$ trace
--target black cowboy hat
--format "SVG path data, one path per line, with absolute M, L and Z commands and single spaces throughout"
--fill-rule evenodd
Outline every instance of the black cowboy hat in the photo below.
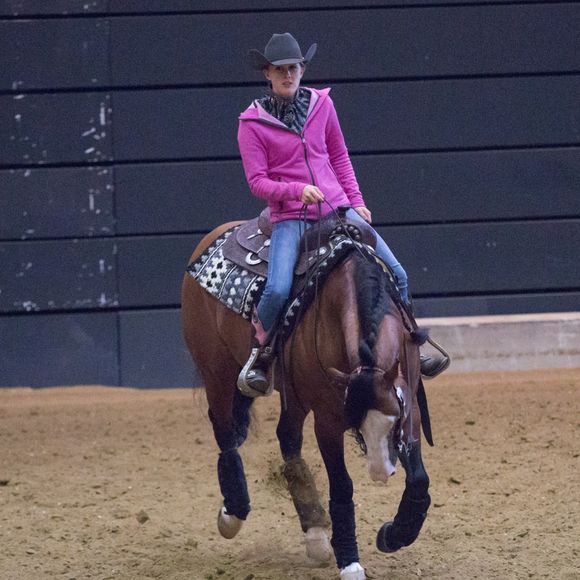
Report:
M 262 69 L 267 67 L 271 64 L 276 66 L 281 65 L 300 63 L 306 64 L 311 61 L 316 51 L 317 47 L 316 43 L 312 44 L 304 57 L 302 54 L 299 45 L 295 38 L 289 33 L 283 34 L 273 34 L 265 48 L 264 55 L 254 48 L 249 51 L 249 55 L 252 66 L 257 69 Z

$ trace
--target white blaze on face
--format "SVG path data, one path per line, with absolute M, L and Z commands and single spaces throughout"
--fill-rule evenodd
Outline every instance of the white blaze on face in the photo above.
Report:
M 388 442 L 391 431 L 395 424 L 397 417 L 390 415 L 386 415 L 376 410 L 369 410 L 367 415 L 360 428 L 362 434 L 367 448 L 367 459 L 370 476 L 373 481 L 380 481 L 386 483 L 389 477 L 395 474 L 396 469 L 389 458 L 389 447 Z

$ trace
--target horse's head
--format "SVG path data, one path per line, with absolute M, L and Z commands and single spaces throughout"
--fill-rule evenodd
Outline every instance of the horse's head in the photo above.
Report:
M 395 474 L 395 468 L 399 451 L 404 442 L 403 425 L 408 417 L 410 405 L 410 395 L 405 381 L 398 371 L 398 364 L 394 368 L 386 371 L 378 367 L 359 367 L 349 374 L 341 372 L 334 368 L 328 369 L 335 381 L 345 385 L 345 415 L 348 426 L 353 430 L 360 445 L 367 457 L 369 472 L 372 480 L 386 483 L 389 477 Z

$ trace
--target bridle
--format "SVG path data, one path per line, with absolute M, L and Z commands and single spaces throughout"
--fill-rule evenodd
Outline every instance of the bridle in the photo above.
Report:
M 408 432 L 412 432 L 412 415 L 409 408 L 405 400 L 403 389 L 400 385 L 394 382 L 392 387 L 394 390 L 399 406 L 399 417 L 395 424 L 394 441 L 400 454 L 406 451 L 409 445 L 408 437 L 405 436 L 404 425 L 409 418 L 410 423 Z M 349 373 L 350 378 L 345 390 L 345 402 L 347 397 L 351 379 L 365 372 L 375 374 L 385 375 L 386 371 L 380 367 L 364 365 L 359 365 Z

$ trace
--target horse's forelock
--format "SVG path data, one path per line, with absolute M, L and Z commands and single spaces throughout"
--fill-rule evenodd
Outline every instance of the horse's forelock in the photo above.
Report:
M 348 427 L 358 430 L 364 420 L 369 409 L 372 408 L 375 402 L 374 381 L 374 374 L 364 371 L 350 378 L 345 404 L 345 411 Z

